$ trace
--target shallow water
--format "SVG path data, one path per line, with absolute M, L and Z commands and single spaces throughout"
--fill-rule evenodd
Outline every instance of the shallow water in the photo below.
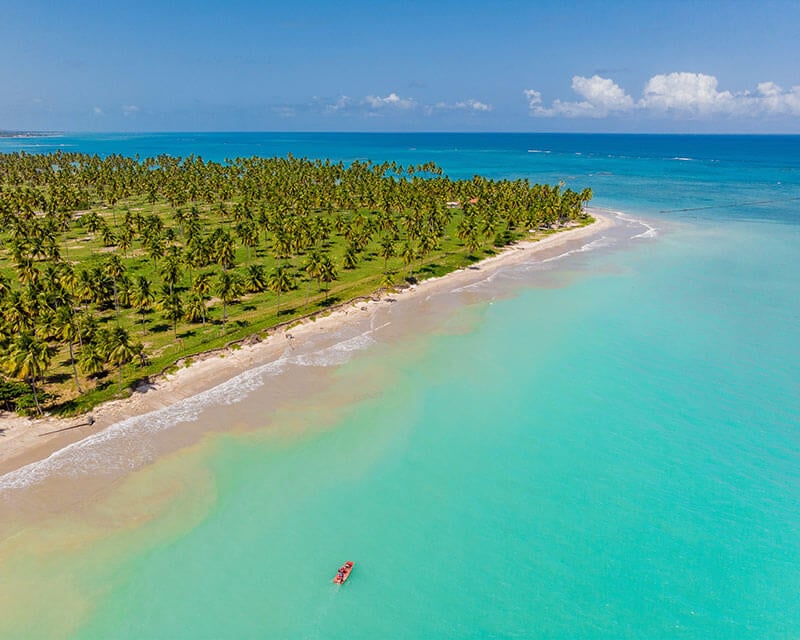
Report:
M 261 393 L 275 377 L 268 375 L 230 406 L 211 401 L 188 425 L 209 435 L 121 479 L 69 515 L 46 516 L 0 544 L 0 630 L 5 638 L 373 638 L 377 637 L 786 638 L 800 634 L 800 471 L 800 368 L 800 228 L 791 198 L 799 194 L 798 173 L 784 150 L 798 139 L 706 142 L 670 136 L 638 139 L 638 156 L 629 138 L 584 137 L 585 155 L 574 156 L 575 137 L 566 135 L 544 153 L 509 146 L 508 137 L 471 139 L 467 157 L 512 176 L 531 170 L 519 157 L 543 157 L 578 174 L 611 169 L 612 204 L 591 180 L 599 200 L 647 222 L 623 219 L 612 231 L 539 264 L 509 268 L 469 286 L 409 305 L 397 303 L 338 341 L 359 348 L 339 355 L 307 391 L 266 416 Z M 658 215 L 658 211 L 699 203 L 724 205 L 742 194 L 762 202 L 772 195 L 780 176 L 781 203 Z M 471 165 L 448 141 L 434 158 L 463 172 Z M 341 155 L 392 148 L 385 138 L 350 144 Z M 343 588 L 330 584 L 337 566 L 349 558 L 357 565 Z M 25 606 L 35 594 L 49 603 L 46 615 Z M 342 140 L 322 137 L 334 149 Z

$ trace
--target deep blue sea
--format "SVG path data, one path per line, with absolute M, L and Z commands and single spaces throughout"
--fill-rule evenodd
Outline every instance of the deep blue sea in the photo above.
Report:
M 392 306 L 367 331 L 346 336 L 314 364 L 334 364 L 325 384 L 268 417 L 260 404 L 285 372 L 259 371 L 229 405 L 216 396 L 193 417 L 193 426 L 222 422 L 233 427 L 140 468 L 79 520 L 65 514 L 0 545 L 0 582 L 15 588 L 0 590 L 0 634 L 16 638 L 598 638 L 800 639 L 800 136 L 505 134 L 186 133 L 182 134 L 95 134 L 0 140 L 0 151 L 197 155 L 212 160 L 258 155 L 424 163 L 433 159 L 452 177 L 525 178 L 595 191 L 593 205 L 611 212 L 616 227 L 546 262 L 509 268 L 459 291 L 441 293 L 421 306 Z M 337 565 L 354 559 L 354 574 L 341 589 L 329 583 Z M 33 597 L 49 603 L 44 610 L 24 606 Z M 170 413 L 156 417 L 168 427 Z
M 567 187 L 592 186 L 596 205 L 611 207 L 633 206 L 651 215 L 670 210 L 668 217 L 765 220 L 800 223 L 800 177 L 800 136 L 557 134 L 362 133 L 153 133 L 149 134 L 67 134 L 43 138 L 0 138 L 0 152 L 42 153 L 63 150 L 105 155 L 116 154 L 145 157 L 166 154 L 181 156 L 196 155 L 216 162 L 253 155 L 305 157 L 345 161 L 366 160 L 416 164 L 433 160 L 455 179 L 477 175 L 495 178 L 527 177 L 542 182 L 565 181 Z M 685 212 L 680 216 L 673 210 L 714 206 L 715 210 Z

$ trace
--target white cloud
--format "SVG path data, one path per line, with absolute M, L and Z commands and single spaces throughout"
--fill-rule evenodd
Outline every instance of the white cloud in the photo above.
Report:
M 480 112 L 487 112 L 492 110 L 492 106 L 474 99 L 469 99 L 463 102 L 457 102 L 454 106 L 458 109 L 462 109 Z
M 605 117 L 610 115 L 637 111 L 649 115 L 670 115 L 678 117 L 705 117 L 714 115 L 752 117 L 774 114 L 800 116 L 800 85 L 787 91 L 773 82 L 763 82 L 758 84 L 756 93 L 745 91 L 736 93 L 726 90 L 720 91 L 716 76 L 698 73 L 675 72 L 652 76 L 645 85 L 640 99 L 636 101 L 612 80 L 596 75 L 590 78 L 575 76 L 572 81 L 572 89 L 583 100 L 570 102 L 556 99 L 549 108 L 543 105 L 540 92 L 532 89 L 523 91 L 531 115 L 541 117 Z
M 626 111 L 633 107 L 634 101 L 622 88 L 610 79 L 595 75 L 590 78 L 575 76 L 572 80 L 572 89 L 594 108 L 609 112 L 614 111 Z
M 523 94 L 528 101 L 528 106 L 531 111 L 535 111 L 541 108 L 542 100 L 541 93 L 533 89 L 523 89 Z
M 779 86 L 772 82 L 758 83 L 757 88 L 760 95 L 756 99 L 762 107 L 765 112 L 771 114 L 777 114 L 800 115 L 800 86 L 795 86 L 789 91 L 785 91 Z
M 136 105 L 122 105 L 122 112 L 125 117 L 133 115 L 140 111 L 140 108 Z
M 572 77 L 572 90 L 584 100 L 573 102 L 556 100 L 550 108 L 542 106 L 541 93 L 532 89 L 528 89 L 523 92 L 528 101 L 532 115 L 543 116 L 590 117 L 605 117 L 611 113 L 628 111 L 634 108 L 635 104 L 633 99 L 618 85 L 610 79 L 595 75 L 589 78 L 578 76 Z
M 369 95 L 363 100 L 366 104 L 375 109 L 379 109 L 387 107 L 401 109 L 411 109 L 415 107 L 417 103 L 413 99 L 407 98 L 401 98 L 397 93 L 393 92 L 384 97 L 381 97 Z
M 470 99 L 453 103 L 449 103 L 441 101 L 425 107 L 425 111 L 429 114 L 438 111 L 453 111 L 458 110 L 470 112 L 488 112 L 493 109 L 492 105 L 470 98 Z
M 493 110 L 493 105 L 472 98 L 450 102 L 441 101 L 434 103 L 421 103 L 410 97 L 403 97 L 394 91 L 385 96 L 368 95 L 362 98 L 354 98 L 346 95 L 342 95 L 334 99 L 325 99 L 315 96 L 307 108 L 316 111 L 321 111 L 326 114 L 363 115 L 374 117 L 379 117 L 391 112 L 412 112 L 430 115 L 438 112 L 459 111 L 476 114 L 489 112 Z
M 715 76 L 697 73 L 677 72 L 653 76 L 645 86 L 640 106 L 645 109 L 669 112 L 674 111 L 700 115 L 716 113 L 733 113 L 740 107 L 736 97 L 728 91 L 717 91 L 718 82 Z
M 340 111 L 347 109 L 353 105 L 353 100 L 349 96 L 343 95 L 337 99 L 333 103 L 325 105 L 325 111 L 331 112 L 335 112 Z
M 102 108 L 98 106 L 94 106 L 93 108 L 93 112 L 95 115 L 102 116 L 104 115 L 104 112 Z

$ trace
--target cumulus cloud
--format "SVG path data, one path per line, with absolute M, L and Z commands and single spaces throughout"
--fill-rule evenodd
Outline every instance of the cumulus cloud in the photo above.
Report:
M 604 117 L 614 112 L 628 111 L 634 107 L 634 100 L 618 85 L 610 79 L 595 75 L 589 78 L 578 76 L 574 76 L 572 80 L 572 90 L 584 100 L 574 102 L 555 100 L 551 107 L 545 107 L 542 102 L 541 94 L 537 91 L 532 89 L 527 89 L 522 92 L 527 99 L 530 111 L 533 115 L 542 116 L 591 117 Z
M 590 78 L 575 76 L 572 80 L 572 89 L 582 99 L 577 101 L 555 100 L 549 108 L 543 104 L 541 94 L 532 88 L 523 91 L 531 115 L 541 117 L 605 117 L 609 115 L 634 112 L 656 115 L 671 115 L 681 117 L 699 117 L 715 115 L 751 117 L 776 114 L 800 116 L 800 85 L 787 91 L 773 82 L 760 83 L 755 92 L 745 91 L 736 93 L 726 90 L 720 90 L 716 76 L 699 73 L 676 72 L 652 76 L 645 85 L 640 99 L 635 100 L 611 79 L 595 75 Z
M 757 85 L 758 95 L 756 99 L 762 107 L 766 113 L 775 114 L 796 115 L 800 115 L 800 86 L 793 86 L 790 91 L 785 91 L 782 87 L 772 82 L 762 82 Z
M 415 107 L 417 103 L 413 99 L 407 98 L 402 98 L 396 93 L 393 92 L 384 97 L 374 96 L 370 95 L 365 98 L 364 102 L 374 109 L 390 108 L 405 109 L 411 109 Z
M 133 115 L 140 111 L 140 108 L 136 105 L 122 105 L 122 112 L 125 117 Z
M 474 99 L 469 99 L 462 102 L 458 102 L 454 105 L 456 109 L 461 109 L 480 112 L 487 112 L 492 110 L 492 106 Z
M 335 112 L 345 110 L 352 106 L 354 101 L 348 96 L 342 95 L 333 102 L 325 105 L 324 109 L 329 112 Z
M 575 76 L 572 81 L 572 87 L 575 92 L 584 98 L 586 103 L 590 104 L 594 108 L 609 112 L 613 111 L 630 109 L 634 103 L 633 99 L 618 85 L 610 79 L 595 75 L 590 78 Z
M 320 111 L 327 114 L 356 115 L 364 115 L 372 117 L 380 117 L 385 114 L 405 112 L 432 115 L 436 113 L 460 111 L 475 114 L 486 113 L 492 111 L 492 105 L 473 98 L 451 102 L 440 101 L 433 103 L 421 103 L 410 97 L 404 97 L 395 92 L 391 92 L 384 96 L 374 95 L 368 95 L 362 98 L 354 98 L 343 94 L 335 99 L 315 97 L 307 107 L 314 111 Z
M 93 109 L 93 113 L 98 116 L 103 116 L 104 112 L 102 108 L 98 106 L 94 106 Z
M 676 72 L 676 73 L 655 75 L 646 83 L 640 103 L 641 108 L 667 112 L 674 111 L 692 114 L 732 113 L 738 110 L 737 98 L 729 91 L 717 91 L 718 82 L 716 77 L 698 73 Z
M 453 103 L 449 103 L 441 101 L 425 107 L 426 112 L 431 113 L 435 111 L 455 111 L 480 112 L 488 112 L 493 109 L 492 105 L 470 98 L 470 99 Z

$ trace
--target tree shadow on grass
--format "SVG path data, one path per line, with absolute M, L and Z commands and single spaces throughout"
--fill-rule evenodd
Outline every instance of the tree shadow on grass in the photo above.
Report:
M 171 325 L 164 323 L 153 325 L 150 327 L 150 331 L 154 333 L 161 333 L 172 329 Z
M 68 415 L 78 413 L 82 406 L 78 403 L 79 398 L 75 398 L 52 404 L 48 407 L 48 411 L 57 415 L 62 414 Z
M 431 276 L 436 275 L 441 267 L 438 263 L 432 263 L 426 265 L 417 271 L 420 275 L 425 274 Z
M 55 373 L 46 377 L 46 382 L 48 383 L 59 384 L 63 383 L 72 378 L 72 375 L 67 373 Z
M 319 306 L 324 308 L 328 308 L 337 304 L 341 301 L 341 297 L 335 295 L 333 296 L 328 296 L 327 300 L 323 300 L 319 302 Z

